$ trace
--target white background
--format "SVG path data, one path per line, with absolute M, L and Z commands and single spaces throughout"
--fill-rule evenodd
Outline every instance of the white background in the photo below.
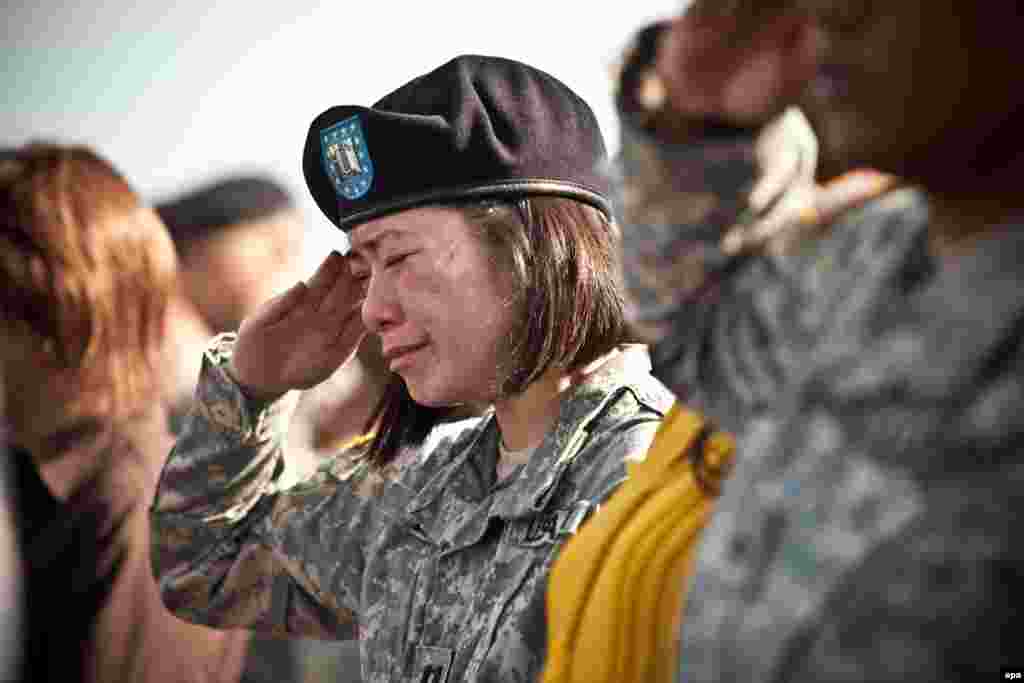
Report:
M 307 261 L 310 265 L 343 240 L 307 196 L 301 174 L 301 151 L 308 125 L 315 115 L 336 103 L 369 105 L 394 88 L 462 53 L 500 55 L 529 63 L 559 77 L 592 105 L 611 149 L 618 146 L 608 73 L 631 34 L 648 21 L 674 13 L 684 4 L 681 0 L 542 0 L 472 1 L 322 0 L 199 2 L 99 0 L 68 4 L 44 1 L 27 7 L 4 5 L 0 33 L 0 143 L 14 146 L 35 138 L 91 144 L 114 163 L 148 200 L 159 200 L 230 172 L 266 171 L 285 183 L 301 205 L 309 230 Z

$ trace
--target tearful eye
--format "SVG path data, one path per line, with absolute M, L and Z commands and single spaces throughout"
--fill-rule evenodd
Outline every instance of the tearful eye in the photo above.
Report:
M 414 252 L 408 252 L 389 257 L 385 262 L 385 267 L 390 268 L 394 266 L 398 265 L 405 261 Z

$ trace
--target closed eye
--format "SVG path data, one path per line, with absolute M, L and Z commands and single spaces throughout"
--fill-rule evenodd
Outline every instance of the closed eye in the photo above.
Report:
M 407 252 L 388 257 L 384 263 L 386 268 L 390 268 L 399 265 L 415 252 Z

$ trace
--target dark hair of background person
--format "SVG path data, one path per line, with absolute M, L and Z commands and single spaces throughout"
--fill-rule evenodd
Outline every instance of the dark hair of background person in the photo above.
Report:
M 237 224 L 265 219 L 279 212 L 294 208 L 294 203 L 288 191 L 280 184 L 271 179 L 261 176 L 241 176 L 210 183 L 175 199 L 159 203 L 155 208 L 167 227 L 175 244 L 179 247 L 190 242 L 197 241 L 209 235 Z
M 500 395 L 519 393 L 553 366 L 572 372 L 601 357 L 626 340 L 627 331 L 619 265 L 616 258 L 617 226 L 599 210 L 576 200 L 554 197 L 526 197 L 513 201 L 477 201 L 456 205 L 487 245 L 499 269 L 511 273 L 516 306 L 522 314 L 522 326 L 512 333 Z M 377 410 L 368 423 L 366 431 L 378 426 L 367 456 L 371 466 L 385 467 L 404 445 L 422 443 L 434 425 L 461 413 L 459 408 L 422 406 L 413 401 L 399 375 L 393 375 Z

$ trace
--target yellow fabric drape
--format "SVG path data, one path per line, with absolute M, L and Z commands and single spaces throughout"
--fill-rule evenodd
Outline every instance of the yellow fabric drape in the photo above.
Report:
M 627 464 L 629 478 L 567 544 L 553 566 L 547 594 L 548 624 L 548 653 L 543 683 L 673 682 L 677 663 L 679 621 L 694 549 L 712 510 L 722 480 L 731 465 L 735 446 L 730 434 L 708 431 L 704 418 L 675 404 L 662 422 L 644 461 Z M 702 458 L 693 457 L 698 448 Z

